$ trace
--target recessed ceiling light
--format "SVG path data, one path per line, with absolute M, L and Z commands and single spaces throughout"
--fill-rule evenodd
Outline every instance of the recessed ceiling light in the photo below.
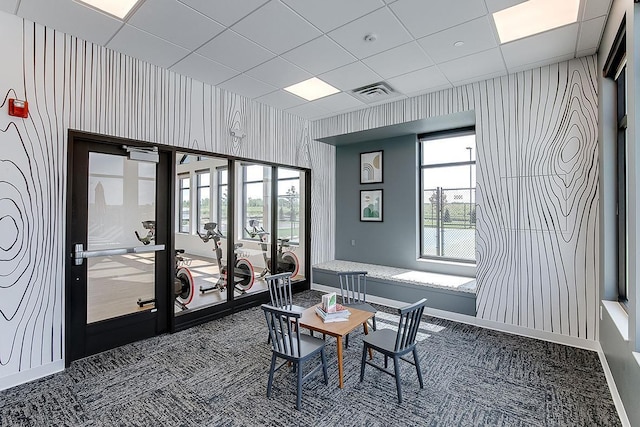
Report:
M 124 19 L 127 15 L 140 0 L 76 0 L 80 3 L 83 3 L 107 13 L 116 17 L 120 19 Z
M 340 90 L 315 77 L 285 88 L 284 89 L 289 92 L 301 97 L 309 101 L 311 101 L 333 94 L 340 92 Z
M 455 47 L 460 47 L 464 45 L 464 42 L 462 41 L 456 41 L 454 44 Z
M 524 2 L 503 10 L 493 13 L 493 16 L 500 39 L 501 43 L 505 43 L 569 24 L 577 21 L 580 0 L 529 0 Z

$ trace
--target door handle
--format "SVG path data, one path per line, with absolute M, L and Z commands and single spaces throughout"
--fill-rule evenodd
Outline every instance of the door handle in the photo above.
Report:
M 74 247 L 74 252 L 72 255 L 76 266 L 82 265 L 84 259 L 96 257 L 118 255 L 122 255 L 130 253 L 146 253 L 160 251 L 165 249 L 165 244 L 157 245 L 152 245 L 132 247 L 127 248 L 105 249 L 101 250 L 85 251 L 83 243 L 77 243 Z

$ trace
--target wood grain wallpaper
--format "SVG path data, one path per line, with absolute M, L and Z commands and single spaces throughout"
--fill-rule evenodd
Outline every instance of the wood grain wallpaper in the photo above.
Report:
M 242 97 L 13 16 L 0 12 L 0 51 L 4 62 L 0 70 L 0 84 L 2 108 L 0 116 L 0 158 L 0 379 L 63 359 L 63 315 L 66 158 L 67 130 L 73 129 L 256 159 L 312 168 L 312 264 L 333 259 L 333 186 L 335 148 L 310 139 L 308 121 L 248 100 Z M 28 99 L 31 113 L 27 120 L 7 116 L 7 98 Z
M 514 325 L 591 340 L 596 338 L 597 321 L 598 229 L 597 82 L 596 57 L 590 56 L 378 106 L 313 122 L 311 131 L 314 139 L 471 110 L 475 111 L 477 140 L 477 274 L 478 290 L 476 306 L 478 317 Z

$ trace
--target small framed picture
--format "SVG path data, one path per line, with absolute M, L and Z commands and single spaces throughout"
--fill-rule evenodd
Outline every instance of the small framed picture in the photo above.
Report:
M 383 183 L 383 150 L 379 151 L 360 153 L 360 184 Z
M 371 222 L 383 222 L 383 189 L 378 189 L 376 190 L 360 190 L 360 221 Z

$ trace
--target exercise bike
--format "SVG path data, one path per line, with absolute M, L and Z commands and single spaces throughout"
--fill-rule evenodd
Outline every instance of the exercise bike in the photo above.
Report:
M 222 261 L 223 256 L 222 245 L 223 234 L 217 228 L 217 223 L 213 222 L 204 224 L 205 234 L 197 233 L 204 243 L 213 240 L 215 245 L 213 251 L 215 252 L 220 274 L 220 277 L 214 285 L 208 286 L 200 286 L 200 292 L 203 294 L 208 291 L 215 290 L 224 291 L 228 284 L 228 270 Z M 255 278 L 253 266 L 247 258 L 243 257 L 238 257 L 238 249 L 242 247 L 242 243 L 234 243 L 233 267 L 233 287 L 241 293 L 245 293 L 253 286 Z
M 266 266 L 259 276 L 260 279 L 268 274 L 277 274 L 285 272 L 291 272 L 292 279 L 299 273 L 299 260 L 293 251 L 283 249 L 291 247 L 288 238 L 277 239 L 278 245 L 276 256 L 276 268 L 273 272 L 272 261 L 267 255 L 269 248 L 268 237 L 269 233 L 259 224 L 259 220 L 249 220 L 249 229 L 245 226 L 245 230 L 251 238 L 259 238 L 264 260 Z
M 184 249 L 176 249 L 174 257 L 176 274 L 174 278 L 174 292 L 175 304 L 182 310 L 188 310 L 187 306 L 192 300 L 195 293 L 195 288 L 193 279 L 190 270 L 187 268 L 191 261 L 186 259 L 181 254 L 185 253 Z M 147 231 L 147 235 L 142 238 L 136 230 L 134 232 L 138 240 L 146 246 L 155 241 L 155 221 L 142 221 L 143 226 Z M 138 299 L 137 304 L 141 307 L 147 304 L 156 302 L 154 298 L 146 300 Z

